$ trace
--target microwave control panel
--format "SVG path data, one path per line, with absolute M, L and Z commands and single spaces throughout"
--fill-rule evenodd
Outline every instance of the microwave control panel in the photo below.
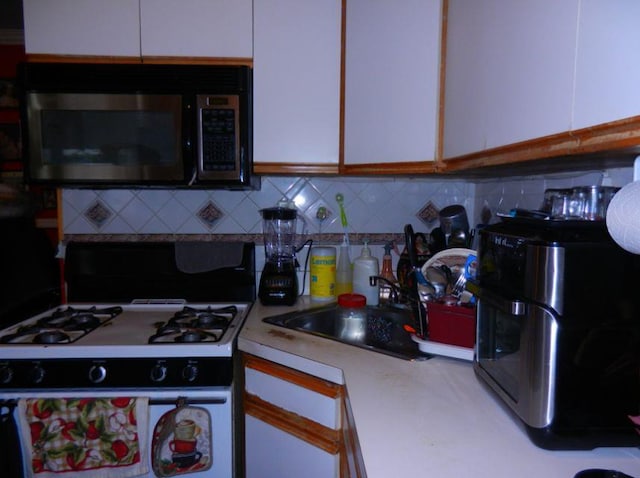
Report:
M 197 101 L 198 105 L 198 176 L 204 179 L 209 175 L 219 178 L 227 175 L 236 177 L 239 173 L 240 167 L 239 134 L 239 97 L 234 95 L 198 95 Z

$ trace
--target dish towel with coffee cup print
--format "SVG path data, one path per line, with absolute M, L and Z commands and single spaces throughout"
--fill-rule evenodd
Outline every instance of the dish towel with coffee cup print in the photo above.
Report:
M 27 466 L 27 477 L 33 478 L 126 478 L 148 473 L 148 398 L 120 397 L 101 397 L 97 398 L 34 398 L 20 399 L 18 403 L 20 430 L 26 460 L 30 460 L 31 466 Z
M 212 467 L 213 455 L 211 425 L 211 416 L 205 408 L 189 406 L 182 402 L 174 409 L 161 416 L 154 428 L 152 446 L 152 468 L 157 477 L 169 477 L 178 475 L 205 471 Z

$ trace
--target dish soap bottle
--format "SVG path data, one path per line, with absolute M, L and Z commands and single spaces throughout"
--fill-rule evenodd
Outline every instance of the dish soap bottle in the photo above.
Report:
M 336 296 L 352 292 L 352 266 L 349 253 L 349 246 L 345 237 L 341 246 L 336 271 Z
M 372 256 L 368 244 L 368 240 L 365 239 L 363 248 L 360 256 L 355 259 L 353 265 L 353 293 L 360 294 L 365 296 L 367 305 L 371 306 L 375 306 L 379 304 L 379 285 L 371 286 L 370 284 L 369 277 L 378 275 L 379 269 L 378 259 Z

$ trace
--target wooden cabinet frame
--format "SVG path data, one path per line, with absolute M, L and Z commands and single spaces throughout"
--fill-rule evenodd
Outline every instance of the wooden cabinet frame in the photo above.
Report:
M 270 403 L 254 394 L 243 391 L 243 409 L 244 413 L 297 438 L 332 455 L 339 455 L 339 472 L 341 477 L 362 477 L 366 476 L 355 427 L 348 403 L 344 386 L 336 384 L 278 364 L 245 353 L 241 356 L 244 369 L 251 369 L 290 383 L 334 400 L 339 400 L 340 414 L 340 427 L 334 429 L 318 423 L 310 419 Z

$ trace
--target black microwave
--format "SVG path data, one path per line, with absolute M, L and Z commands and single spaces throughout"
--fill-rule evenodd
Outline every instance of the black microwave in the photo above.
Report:
M 246 66 L 57 63 L 23 63 L 18 66 L 18 85 L 21 113 L 23 154 L 26 180 L 30 183 L 72 187 L 135 187 L 139 186 L 200 187 L 235 189 L 257 189 L 260 179 L 252 175 L 252 70 Z

